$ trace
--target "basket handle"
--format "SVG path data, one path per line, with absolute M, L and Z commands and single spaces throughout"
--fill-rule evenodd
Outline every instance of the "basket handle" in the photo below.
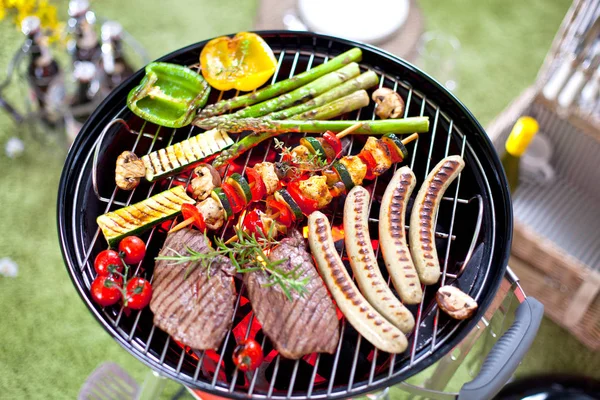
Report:
M 486 358 L 478 375 L 471 381 L 465 384 L 461 389 L 458 396 L 458 400 L 475 400 L 490 399 L 501 390 L 504 385 L 510 378 L 529 349 L 538 331 L 543 316 L 544 306 L 534 298 L 528 297 L 521 303 L 517 309 L 514 322 L 493 347 Z

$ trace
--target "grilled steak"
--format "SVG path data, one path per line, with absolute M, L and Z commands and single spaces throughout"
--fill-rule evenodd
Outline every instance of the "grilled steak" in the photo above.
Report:
M 298 359 L 304 355 L 316 352 L 334 353 L 339 339 L 338 320 L 335 307 L 325 286 L 315 268 L 310 254 L 307 250 L 303 238 L 299 232 L 293 231 L 290 237 L 283 239 L 280 245 L 273 250 L 269 256 L 271 260 L 289 259 L 278 267 L 289 272 L 301 264 L 302 278 L 309 277 L 309 281 L 306 287 L 307 291 L 303 297 L 292 291 L 293 301 L 288 300 L 281 288 L 276 285 L 268 287 L 262 286 L 269 281 L 263 271 L 257 271 L 245 274 L 244 278 L 254 313 L 261 324 L 263 331 L 271 340 L 282 356 L 291 359 Z
M 161 260 L 156 262 L 154 271 L 153 292 L 150 307 L 154 314 L 154 324 L 180 342 L 195 349 L 217 349 L 231 326 L 236 292 L 233 280 L 234 268 L 228 258 L 220 256 L 214 259 L 209 269 L 198 261 L 182 264 L 175 264 L 171 261 Z M 184 229 L 168 235 L 159 256 L 176 256 L 174 251 L 185 255 L 188 247 L 198 252 L 206 253 L 210 251 L 210 246 L 204 234 L 196 230 Z

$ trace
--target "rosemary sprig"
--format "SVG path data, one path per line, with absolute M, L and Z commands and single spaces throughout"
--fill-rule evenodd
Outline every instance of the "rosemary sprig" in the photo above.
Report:
M 290 272 L 279 267 L 289 259 L 269 260 L 268 253 L 277 246 L 280 242 L 274 239 L 274 230 L 270 229 L 266 236 L 261 230 L 258 236 L 249 234 L 239 228 L 235 228 L 238 240 L 227 244 L 221 239 L 215 238 L 214 242 L 216 248 L 206 253 L 200 253 L 186 246 L 186 253 L 181 253 L 171 249 L 175 255 L 171 256 L 158 256 L 156 260 L 172 261 L 173 265 L 182 264 L 191 262 L 195 263 L 199 262 L 202 267 L 207 268 L 210 277 L 210 266 L 217 256 L 224 256 L 230 259 L 238 273 L 246 273 L 256 271 L 262 271 L 266 274 L 268 281 L 264 287 L 279 286 L 288 299 L 292 301 L 292 290 L 303 296 L 306 292 L 306 286 L 309 281 L 308 277 L 302 278 L 301 264 Z M 190 272 L 186 270 L 186 277 Z

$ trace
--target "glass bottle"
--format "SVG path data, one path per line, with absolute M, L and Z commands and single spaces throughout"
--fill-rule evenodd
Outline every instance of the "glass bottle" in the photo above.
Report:
M 69 139 L 73 140 L 85 122 L 94 110 L 97 104 L 97 96 L 99 89 L 99 84 L 96 75 L 96 66 L 90 62 L 75 62 L 73 75 L 76 85 L 76 89 L 69 103 L 69 114 L 67 119 L 67 132 Z
M 125 58 L 123 53 L 122 44 L 122 34 L 123 30 L 121 25 L 115 21 L 108 21 L 103 24 L 101 29 L 102 45 L 102 57 L 101 64 L 104 72 L 106 89 L 110 91 L 116 87 L 131 75 L 134 71 Z
M 53 58 L 49 48 L 47 38 L 42 32 L 39 18 L 35 16 L 31 16 L 25 18 L 22 22 L 21 27 L 22 31 L 28 38 L 29 51 L 31 55 L 27 69 L 27 76 L 31 91 L 32 100 L 38 105 L 40 114 L 42 121 L 51 126 L 55 126 L 61 117 L 61 108 L 65 93 L 64 84 L 61 71 L 58 64 Z
M 72 33 L 73 37 L 68 46 L 74 62 L 80 61 L 93 62 L 98 62 L 101 54 L 100 45 L 95 28 L 96 17 L 93 11 L 90 11 L 89 0 L 71 0 L 69 3 L 69 28 Z
M 510 191 L 513 195 L 519 184 L 520 161 L 527 148 L 538 131 L 539 127 L 537 122 L 533 117 L 525 116 L 518 119 L 513 128 L 505 144 L 505 152 L 501 159 L 502 164 L 506 175 Z

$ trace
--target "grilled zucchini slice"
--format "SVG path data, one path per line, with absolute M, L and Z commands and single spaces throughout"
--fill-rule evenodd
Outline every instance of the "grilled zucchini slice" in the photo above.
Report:
M 247 181 L 241 174 L 237 173 L 233 173 L 233 174 L 229 176 L 225 181 L 232 186 L 240 195 L 244 197 L 246 203 L 250 203 L 252 200 L 252 194 L 251 189 Z
M 148 154 L 141 158 L 146 167 L 146 179 L 151 182 L 155 181 L 162 178 L 176 174 L 207 157 L 220 151 L 232 145 L 233 141 L 225 132 L 217 129 L 213 129 L 178 143 Z
M 300 139 L 300 144 L 301 144 L 308 148 L 311 153 L 317 155 L 321 160 L 326 161 L 327 157 L 326 153 L 323 147 L 319 141 L 314 137 L 308 136 Z
M 196 202 L 186 194 L 185 189 L 181 186 L 176 186 L 168 190 L 157 194 L 147 199 L 140 202 L 99 216 L 96 220 L 104 235 L 110 247 L 116 246 L 121 239 L 127 236 L 134 235 L 138 235 L 163 221 L 174 217 L 180 213 L 182 204 L 186 203 L 193 204 Z
M 355 186 L 351 176 L 345 165 L 337 161 L 333 164 L 333 168 L 336 172 L 346 188 L 348 192 Z
M 219 187 L 215 187 L 211 193 L 211 197 L 221 205 L 225 212 L 225 218 L 228 219 L 233 216 L 233 210 L 227 197 L 226 193 Z

